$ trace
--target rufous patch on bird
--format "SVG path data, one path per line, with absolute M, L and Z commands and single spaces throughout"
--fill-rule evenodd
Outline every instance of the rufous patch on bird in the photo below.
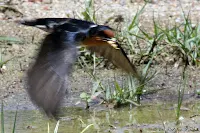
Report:
M 83 45 L 88 46 L 92 46 L 105 45 L 109 45 L 111 44 L 99 37 L 89 37 L 91 38 L 86 38 L 82 43 Z
M 114 33 L 112 30 L 107 29 L 107 30 L 102 31 L 105 33 L 103 34 L 105 34 L 109 37 L 111 38 L 114 37 L 115 34 Z

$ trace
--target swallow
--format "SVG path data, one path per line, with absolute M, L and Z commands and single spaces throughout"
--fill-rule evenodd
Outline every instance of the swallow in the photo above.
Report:
M 110 27 L 103 25 L 98 25 L 92 22 L 81 20 L 69 18 L 39 18 L 41 19 L 29 20 L 23 20 L 19 22 L 22 24 L 28 26 L 33 26 L 41 29 L 49 33 L 45 38 L 42 43 L 41 47 L 35 62 L 32 67 L 28 70 L 27 75 L 28 80 L 27 83 L 28 84 L 27 91 L 32 101 L 48 115 L 46 116 L 56 117 L 59 112 L 60 107 L 68 88 L 68 79 L 74 63 L 78 55 L 77 46 L 84 45 L 87 49 L 100 55 L 107 59 L 115 65 L 123 70 L 139 79 L 141 78 L 137 71 L 136 67 L 132 64 L 124 51 L 117 41 L 113 41 L 114 35 L 114 31 Z

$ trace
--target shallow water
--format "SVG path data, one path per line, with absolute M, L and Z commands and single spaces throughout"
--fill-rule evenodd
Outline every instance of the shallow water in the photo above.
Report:
M 88 128 L 87 133 L 100 132 L 122 133 L 143 132 L 155 132 L 157 133 L 166 131 L 171 132 L 175 132 L 176 128 L 179 128 L 175 125 L 176 119 L 176 115 L 175 110 L 172 105 L 168 104 L 169 105 L 151 105 L 139 107 L 134 107 L 132 108 L 128 107 L 117 109 L 96 110 L 94 109 L 89 111 L 79 107 L 72 107 L 63 109 L 64 114 L 61 117 L 58 133 L 80 133 L 84 128 L 90 124 L 94 125 Z M 16 133 L 47 133 L 48 129 L 48 124 L 49 122 L 50 132 L 53 132 L 57 122 L 52 120 L 49 120 L 43 115 L 38 111 L 33 110 L 29 110 L 23 111 L 19 110 L 17 116 Z M 196 103 L 195 105 L 190 105 L 184 108 L 181 112 L 182 120 L 180 121 L 179 130 L 187 132 L 191 131 L 194 132 L 200 130 L 200 117 L 197 115 L 200 114 L 200 103 Z M 15 111 L 4 111 L 5 122 L 5 132 L 8 133 L 12 131 L 14 119 Z

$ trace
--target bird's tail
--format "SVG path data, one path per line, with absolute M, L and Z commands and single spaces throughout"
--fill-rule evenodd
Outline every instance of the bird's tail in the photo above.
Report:
M 68 18 L 42 18 L 40 19 L 24 20 L 17 20 L 16 23 L 28 26 L 31 26 L 36 27 L 43 30 L 47 31 L 48 32 L 52 30 L 50 29 L 52 29 L 57 25 L 64 22 L 68 21 Z

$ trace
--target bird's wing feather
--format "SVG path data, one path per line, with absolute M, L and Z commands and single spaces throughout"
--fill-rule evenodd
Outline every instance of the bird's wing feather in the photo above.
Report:
M 124 51 L 120 46 L 118 43 L 113 42 L 110 44 L 109 42 L 105 42 L 101 44 L 104 44 L 102 45 L 97 45 L 99 46 L 91 45 L 87 45 L 86 47 L 91 51 L 97 53 L 101 56 L 102 56 L 112 62 L 113 64 L 122 69 L 128 73 L 132 74 L 133 75 L 137 78 L 140 79 L 140 78 L 137 71 L 136 67 L 132 64 L 126 55 Z M 108 44 L 105 44 L 106 43 Z
M 76 47 L 77 46 L 73 45 L 67 44 L 71 42 L 65 40 L 67 36 L 65 36 L 65 34 L 61 32 L 62 33 L 53 33 L 47 36 L 43 42 L 42 46 L 39 53 L 35 63 L 32 67 L 28 72 L 28 87 L 27 89 L 30 96 L 33 102 L 38 106 L 43 109 L 46 114 L 50 116 L 53 116 L 57 114 L 58 108 L 59 107 L 64 96 L 67 90 L 67 79 L 70 72 L 73 64 L 75 61 L 77 56 Z
M 29 26 L 33 26 L 48 32 L 52 32 L 52 29 L 53 31 L 56 27 L 56 29 L 60 29 L 68 31 L 79 29 L 79 31 L 88 31 L 89 28 L 96 26 L 97 25 L 93 23 L 88 21 L 81 20 L 69 18 L 41 18 L 39 19 L 29 20 L 25 20 L 17 21 L 18 23 Z M 75 29 L 72 27 L 76 27 Z

